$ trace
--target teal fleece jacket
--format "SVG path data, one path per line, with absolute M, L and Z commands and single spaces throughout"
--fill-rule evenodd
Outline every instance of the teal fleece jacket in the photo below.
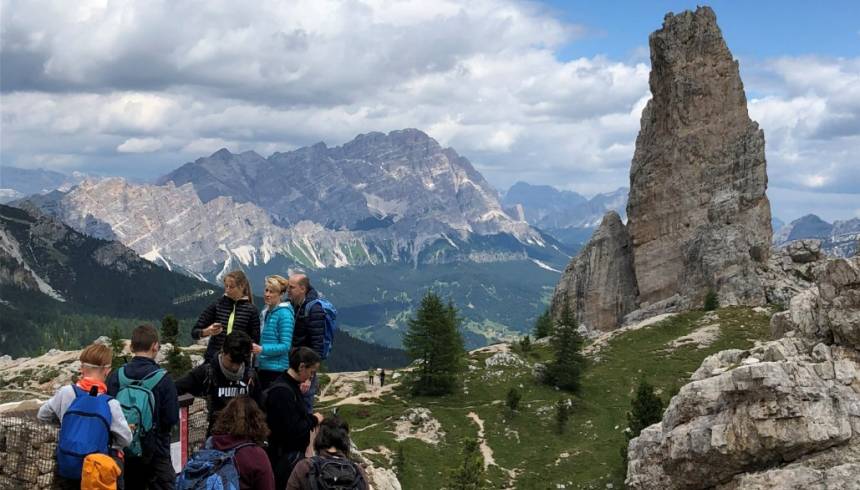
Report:
M 288 302 L 282 302 L 273 308 L 265 307 L 261 313 L 261 322 L 263 326 L 261 334 L 261 343 L 262 351 L 259 357 L 259 370 L 283 372 L 289 368 L 289 356 L 294 326 L 294 313 L 292 305 Z

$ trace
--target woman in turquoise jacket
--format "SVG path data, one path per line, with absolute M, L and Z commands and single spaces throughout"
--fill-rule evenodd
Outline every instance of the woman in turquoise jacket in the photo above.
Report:
M 253 344 L 253 353 L 259 357 L 259 376 L 260 388 L 264 390 L 281 374 L 289 368 L 289 356 L 294 326 L 294 310 L 290 302 L 282 302 L 283 295 L 287 289 L 288 280 L 280 275 L 266 276 L 264 295 L 265 307 L 261 313 L 261 322 L 262 327 L 260 344 Z

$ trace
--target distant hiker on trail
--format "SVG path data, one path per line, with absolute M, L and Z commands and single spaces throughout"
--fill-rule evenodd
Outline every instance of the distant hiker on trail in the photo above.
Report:
M 58 471 L 58 483 L 62 489 L 81 489 L 81 474 L 85 459 L 72 453 L 111 455 L 113 460 L 105 460 L 108 471 L 101 474 L 101 482 L 115 487 L 121 471 L 122 449 L 132 441 L 132 434 L 119 402 L 107 395 L 105 380 L 111 369 L 112 353 L 110 348 L 102 344 L 91 344 L 80 353 L 81 377 L 76 384 L 63 386 L 45 403 L 40 407 L 37 416 L 42 421 L 61 424 L 57 449 Z
M 191 335 L 194 340 L 211 336 L 203 359 L 207 362 L 212 361 L 217 355 L 220 350 L 226 336 L 234 330 L 242 331 L 249 335 L 254 343 L 260 343 L 260 321 L 259 312 L 253 303 L 253 297 L 250 285 L 244 273 L 237 270 L 224 275 L 224 295 L 202 312 L 196 324 L 192 329 Z
M 235 331 L 227 336 L 222 346 L 222 350 L 213 362 L 201 364 L 181 378 L 175 383 L 178 394 L 191 394 L 197 397 L 205 397 L 208 409 L 208 416 L 207 437 L 210 433 L 219 412 L 225 408 L 232 399 L 246 394 L 255 400 L 259 398 L 259 384 L 255 377 L 254 371 L 250 366 L 251 350 L 252 342 L 248 335 L 240 331 Z
M 259 408 L 255 401 L 246 396 L 239 396 L 231 400 L 219 414 L 212 429 L 213 435 L 207 439 L 204 450 L 196 452 L 189 461 L 178 479 L 178 488 L 211 488 L 203 484 L 209 476 L 216 475 L 223 477 L 238 490 L 275 490 L 274 475 L 268 458 L 262 446 L 269 434 L 269 429 L 265 421 L 265 415 Z M 227 458 L 227 464 L 219 466 L 211 464 L 222 459 Z
M 290 356 L 290 368 L 276 379 L 263 395 L 263 407 L 267 414 L 267 422 L 271 431 L 267 452 L 275 474 L 276 488 L 284 489 L 295 464 L 304 457 L 311 440 L 311 433 L 324 418 L 320 413 L 308 414 L 299 385 L 313 378 L 320 363 L 319 355 L 307 346 L 291 349 Z
M 265 389 L 282 373 L 289 368 L 289 351 L 291 347 L 295 320 L 294 310 L 291 303 L 282 301 L 284 295 L 287 291 L 289 281 L 284 277 L 276 275 L 266 277 L 264 295 L 265 306 L 260 316 L 262 327 L 261 340 L 259 344 L 253 344 L 253 353 L 258 356 L 259 364 L 258 374 L 261 389 Z
M 173 490 L 175 485 L 175 474 L 170 455 L 170 432 L 179 420 L 179 409 L 175 383 L 155 361 L 160 347 L 157 329 L 151 325 L 140 325 L 133 330 L 131 338 L 131 349 L 134 355 L 131 361 L 111 374 L 107 382 L 108 394 L 117 398 L 120 403 L 130 407 L 123 409 L 129 424 L 134 424 L 132 440 L 125 452 L 125 490 L 149 489 L 154 490 Z
M 347 488 L 357 490 L 365 490 L 369 489 L 367 476 L 363 468 L 348 458 L 350 449 L 349 428 L 348 424 L 337 416 L 321 422 L 318 433 L 314 441 L 314 448 L 317 454 L 313 457 L 301 460 L 294 469 L 287 485 L 287 490 L 311 490 L 319 488 L 329 488 L 319 483 L 323 481 L 336 479 L 339 488 Z
M 368 371 L 368 383 L 373 386 L 374 382 L 375 370 L 372 368 L 371 367 Z
M 379 377 L 380 379 L 380 387 L 383 387 L 384 385 L 385 379 L 386 373 L 385 375 L 385 370 L 381 368 L 380 371 Z
M 311 285 L 307 276 L 303 274 L 295 274 L 289 277 L 288 291 L 290 301 L 296 309 L 296 319 L 292 342 L 292 347 L 306 347 L 312 349 L 321 358 L 323 354 L 326 318 L 322 305 L 318 302 L 319 294 Z M 303 384 L 301 390 L 303 394 L 307 411 L 310 415 L 313 411 L 314 396 L 318 385 L 316 375 Z M 313 302 L 312 306 L 308 309 L 308 304 Z

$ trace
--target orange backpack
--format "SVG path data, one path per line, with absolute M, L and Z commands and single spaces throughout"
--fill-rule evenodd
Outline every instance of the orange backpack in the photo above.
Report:
M 121 472 L 119 467 L 115 461 L 108 455 L 98 453 L 94 453 L 85 457 L 82 468 L 81 483 L 81 490 L 116 490 L 118 478 Z

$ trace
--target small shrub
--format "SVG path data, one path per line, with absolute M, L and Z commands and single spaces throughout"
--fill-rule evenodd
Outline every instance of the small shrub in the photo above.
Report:
M 706 296 L 705 294 L 703 309 L 706 311 L 711 311 L 715 310 L 719 308 L 719 303 L 717 293 L 712 289 L 707 291 Z
M 511 388 L 508 392 L 506 398 L 506 404 L 508 408 L 512 411 L 516 411 L 517 410 L 522 397 L 518 390 L 515 388 Z
M 532 345 L 531 342 L 530 337 L 531 336 L 527 335 L 521 339 L 519 343 L 520 349 L 521 350 L 523 354 L 528 354 L 531 350 Z
M 570 411 L 569 406 L 567 400 L 561 399 L 556 402 L 556 425 L 559 433 L 564 433 L 570 415 Z

